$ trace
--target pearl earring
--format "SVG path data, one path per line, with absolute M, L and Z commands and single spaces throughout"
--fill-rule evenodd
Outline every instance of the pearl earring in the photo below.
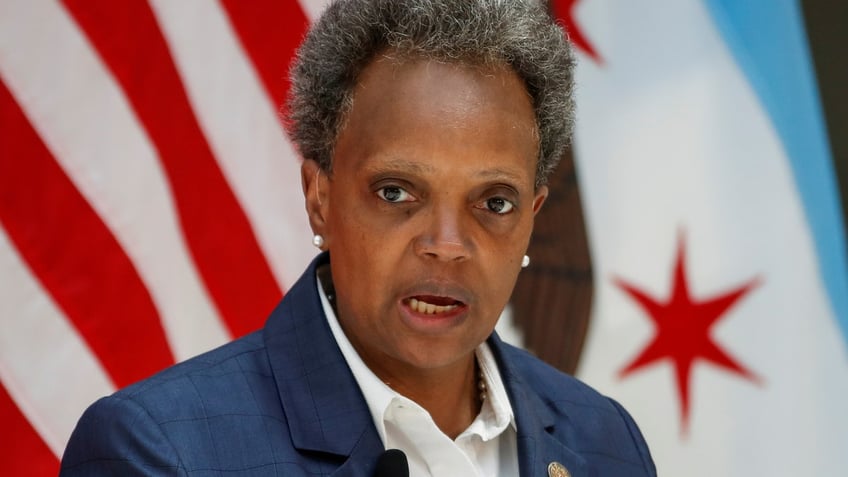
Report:
M 322 249 L 322 248 L 324 244 L 324 240 L 323 236 L 319 234 L 315 234 L 312 240 L 312 244 L 316 247 L 320 249 Z
M 529 266 L 530 262 L 530 257 L 526 255 L 524 255 L 522 260 L 521 265 L 522 268 L 526 268 Z

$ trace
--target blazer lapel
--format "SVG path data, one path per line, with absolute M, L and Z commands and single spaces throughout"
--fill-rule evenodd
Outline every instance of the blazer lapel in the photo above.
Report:
M 272 370 L 283 406 L 294 446 L 300 450 L 314 451 L 348 457 L 342 468 L 350 470 L 344 475 L 370 475 L 383 446 L 357 383 L 336 343 L 325 317 L 316 286 L 316 267 L 328 262 L 329 256 L 325 253 L 318 256 L 270 316 L 266 324 L 264 336 Z M 326 469 L 328 473 L 338 465 L 337 461 Z
M 332 476 L 371 477 L 374 473 L 375 465 L 381 453 L 384 451 L 382 442 L 379 436 L 375 429 L 373 432 L 367 431 L 363 433 L 350 453 L 347 459 L 340 467 L 329 475 Z
M 562 442 L 554 433 L 556 426 L 562 424 L 557 422 L 548 405 L 525 381 L 516 371 L 511 363 L 505 358 L 504 345 L 497 335 L 493 334 L 489 342 L 498 361 L 505 386 L 516 418 L 519 471 L 521 477 L 549 476 L 549 465 L 557 462 L 566 468 L 572 477 L 589 477 L 589 470 L 585 459 L 570 448 L 567 442 Z

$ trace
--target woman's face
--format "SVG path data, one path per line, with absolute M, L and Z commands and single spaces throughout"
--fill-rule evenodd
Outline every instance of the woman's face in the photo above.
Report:
M 547 195 L 547 188 L 533 189 L 539 144 L 531 100 L 518 76 L 508 68 L 474 68 L 421 60 L 400 62 L 381 57 L 362 71 L 350 111 L 334 150 L 332 175 L 318 174 L 314 162 L 304 166 L 308 206 L 314 230 L 323 235 L 330 254 L 339 320 L 351 342 L 372 370 L 384 380 L 411 367 L 432 370 L 467 360 L 475 348 L 490 335 L 512 292 L 533 226 L 533 218 Z

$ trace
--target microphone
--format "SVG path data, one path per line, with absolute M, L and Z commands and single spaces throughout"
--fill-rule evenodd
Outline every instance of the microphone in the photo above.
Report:
M 374 477 L 409 477 L 409 470 L 407 458 L 404 452 L 398 449 L 387 449 L 378 459 L 375 470 Z

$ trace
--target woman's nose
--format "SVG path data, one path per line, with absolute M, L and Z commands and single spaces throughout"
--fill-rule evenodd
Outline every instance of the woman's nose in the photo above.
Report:
M 462 210 L 455 207 L 445 206 L 433 208 L 426 218 L 422 231 L 416 239 L 415 246 L 415 251 L 420 255 L 446 262 L 466 260 L 470 255 L 469 237 L 464 231 L 466 227 L 463 221 L 468 219 L 463 216 Z

